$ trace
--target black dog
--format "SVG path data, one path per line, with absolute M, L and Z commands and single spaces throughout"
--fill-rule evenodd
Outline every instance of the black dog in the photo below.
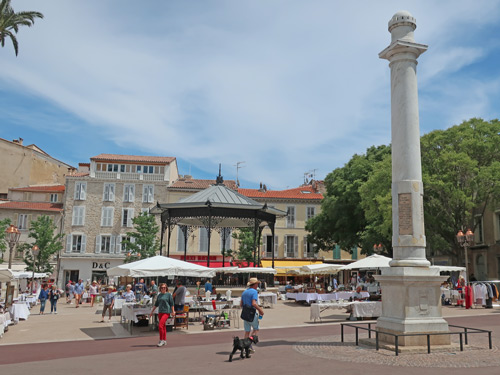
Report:
M 239 337 L 234 336 L 233 341 L 233 350 L 229 358 L 229 362 L 232 362 L 233 355 L 235 354 L 237 350 L 241 350 L 241 354 L 240 355 L 241 359 L 248 358 L 250 358 L 250 347 L 252 343 L 257 344 L 259 340 L 258 341 L 258 336 L 254 335 L 256 336 L 250 336 L 249 338 L 245 338 L 240 340 Z

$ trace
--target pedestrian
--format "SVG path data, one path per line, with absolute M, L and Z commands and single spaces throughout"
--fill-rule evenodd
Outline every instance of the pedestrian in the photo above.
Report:
M 245 330 L 244 338 L 248 338 L 251 334 L 253 336 L 258 334 L 259 328 L 259 315 L 262 317 L 264 314 L 264 310 L 258 304 L 258 295 L 257 288 L 260 281 L 256 278 L 250 278 L 247 284 L 247 288 L 242 294 L 240 304 L 241 307 L 254 307 L 256 310 L 254 318 L 251 322 L 244 320 L 244 332 Z M 252 353 L 254 348 L 251 348 Z
M 153 304 L 155 303 L 158 292 L 158 286 L 156 285 L 154 280 L 151 280 L 149 291 L 150 291 L 150 295 L 152 303 Z
M 47 284 L 44 284 L 39 294 L 38 300 L 40 301 L 40 315 L 43 315 L 46 303 L 47 300 L 49 296 L 48 292 L 48 288 Z
M 81 279 L 79 279 L 77 284 L 75 286 L 74 290 L 75 298 L 76 308 L 78 308 L 81 302 L 80 303 L 83 293 L 84 289 L 84 285 Z
M 163 346 L 167 344 L 166 339 L 166 322 L 170 315 L 175 316 L 174 301 L 172 295 L 168 291 L 168 286 L 164 282 L 160 286 L 160 292 L 157 297 L 155 304 L 150 314 L 150 319 L 158 306 L 159 330 L 159 334 L 160 340 L 157 346 L 159 347 Z
M 57 303 L 60 297 L 60 292 L 57 288 L 56 285 L 52 285 L 51 289 L 49 293 L 49 299 L 51 306 L 51 313 L 57 314 Z
M 96 281 L 94 280 L 90 286 L 89 287 L 89 292 L 91 300 L 91 307 L 93 307 L 95 300 L 98 294 L 98 286 Z
M 107 291 L 107 292 L 104 296 L 104 303 L 101 322 L 104 322 L 104 319 L 106 311 L 109 311 L 109 321 L 111 321 L 112 313 L 114 302 L 115 295 L 114 295 L 112 286 L 108 286 Z
M 181 280 L 177 280 L 177 284 L 176 282 L 177 287 L 174 293 L 173 294 L 174 304 L 174 308 L 176 312 L 184 313 L 183 312 L 185 303 L 186 287 L 182 285 L 182 284 Z
M 144 284 L 144 279 L 141 278 L 138 283 L 135 284 L 134 289 L 135 295 L 135 299 L 138 301 L 140 301 L 145 293 L 147 293 L 147 287 L 145 283 Z
M 70 291 L 71 287 L 72 283 L 71 285 L 71 280 L 68 280 L 67 284 L 65 286 L 66 299 L 66 303 L 70 303 Z

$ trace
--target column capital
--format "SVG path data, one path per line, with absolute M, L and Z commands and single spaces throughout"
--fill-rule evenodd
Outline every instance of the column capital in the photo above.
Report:
M 386 48 L 381 52 L 379 54 L 379 58 L 384 59 L 391 61 L 393 60 L 395 55 L 401 54 L 401 53 L 414 55 L 416 59 L 429 48 L 427 45 L 401 40 L 397 40 L 392 43 Z

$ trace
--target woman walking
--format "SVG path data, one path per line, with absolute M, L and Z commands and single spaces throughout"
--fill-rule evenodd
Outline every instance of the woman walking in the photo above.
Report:
M 97 282 L 95 281 L 93 281 L 91 285 L 89 287 L 89 292 L 91 299 L 91 307 L 93 307 L 94 303 L 95 300 L 98 294 L 98 289 Z
M 175 316 L 173 296 L 168 292 L 168 286 L 163 282 L 160 286 L 160 292 L 157 298 L 154 306 L 151 312 L 150 317 L 151 318 L 157 306 L 158 307 L 159 329 L 160 342 L 156 345 L 159 347 L 166 345 L 166 323 L 167 319 L 171 316 Z
M 48 298 L 49 297 L 48 292 L 48 288 L 47 284 L 45 284 L 40 292 L 38 299 L 40 302 L 40 315 L 43 315 L 46 303 L 46 301 Z
M 51 313 L 57 314 L 57 302 L 60 297 L 60 292 L 56 287 L 56 285 L 52 285 L 51 289 L 49 293 L 49 299 L 51 306 Z

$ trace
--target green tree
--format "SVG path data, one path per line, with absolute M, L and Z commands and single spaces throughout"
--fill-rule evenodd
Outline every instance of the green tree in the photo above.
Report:
M 255 240 L 254 231 L 252 228 L 239 228 L 239 230 L 231 235 L 231 236 L 239 241 L 239 248 L 237 251 L 233 249 L 232 253 L 237 259 L 246 261 L 248 267 L 254 260 L 254 254 L 256 250 L 256 244 Z
M 7 228 L 10 224 L 11 223 L 10 219 L 6 218 L 7 219 L 0 220 L 0 254 L 1 252 L 0 264 L 3 263 L 4 259 L 4 254 L 8 249 L 9 251 L 9 246 L 6 240 L 6 232 L 5 232 Z
M 53 267 L 50 263 L 56 253 L 57 254 L 63 247 L 62 241 L 63 235 L 61 234 L 55 234 L 57 229 L 57 228 L 50 216 L 44 215 L 31 223 L 31 227 L 27 236 L 35 241 L 22 244 L 19 249 L 24 253 L 24 261 L 27 265 L 27 270 L 31 271 L 52 273 Z M 36 258 L 34 260 L 31 250 L 34 245 L 38 246 L 39 252 Z
M 478 222 L 473 219 L 477 216 L 482 216 L 487 208 L 493 208 L 500 200 L 500 124 L 498 120 L 486 121 L 478 118 L 474 118 L 445 130 L 437 130 L 423 136 L 421 140 L 424 190 L 424 205 L 426 236 L 431 255 L 437 255 L 441 254 L 451 256 L 457 262 L 461 261 L 463 251 L 457 243 L 455 237 L 458 230 L 466 226 L 476 231 Z
M 145 211 L 138 216 L 132 219 L 135 231 L 136 232 L 127 232 L 128 239 L 122 240 L 122 246 L 127 250 L 127 255 L 125 259 L 125 263 L 132 262 L 137 260 L 151 257 L 156 255 L 157 251 L 159 251 L 159 243 L 157 240 L 157 236 L 160 230 L 159 225 L 156 224 L 156 220 L 154 215 L 150 215 Z
M 317 245 L 318 249 L 331 250 L 336 243 L 342 248 L 351 250 L 355 247 L 362 246 L 367 223 L 360 193 L 360 189 L 370 176 L 376 163 L 383 160 L 385 156 L 390 154 L 390 146 L 371 146 L 364 155 L 354 155 L 344 167 L 336 169 L 326 177 L 325 184 L 327 192 L 322 202 L 321 212 L 306 223 L 306 230 L 310 232 L 308 236 L 308 241 Z M 371 247 L 368 249 L 364 249 L 366 253 L 371 251 Z
M 463 225 L 475 229 L 478 223 L 474 218 L 482 216 L 487 208 L 493 208 L 500 200 L 500 122 L 496 120 L 488 121 L 474 118 L 445 130 L 436 130 L 421 137 L 422 169 L 422 177 L 424 185 L 424 215 L 427 244 L 430 255 L 444 255 L 453 257 L 455 264 L 460 264 L 463 252 L 455 238 L 456 233 Z M 382 244 L 383 253 L 391 255 L 392 229 L 391 168 L 391 157 L 389 153 L 385 153 L 380 157 L 369 158 L 370 148 L 364 160 L 356 154 L 345 167 L 334 171 L 327 178 L 326 182 L 330 187 L 322 204 L 322 212 L 307 224 L 306 229 L 311 231 L 310 240 L 327 247 L 336 242 L 344 248 L 350 248 L 356 243 L 364 253 L 370 253 L 374 244 Z M 320 242 L 324 238 L 330 241 Z M 342 205 L 339 201 L 348 202 Z M 342 199 L 337 198 L 344 194 Z
M 34 24 L 35 18 L 42 18 L 44 17 L 42 13 L 34 11 L 25 11 L 15 12 L 11 5 L 11 0 L 2 0 L 0 4 L 0 42 L 2 47 L 4 47 L 6 38 L 12 41 L 16 56 L 18 55 L 18 42 L 15 34 L 17 34 L 20 26 L 26 26 L 30 27 Z

